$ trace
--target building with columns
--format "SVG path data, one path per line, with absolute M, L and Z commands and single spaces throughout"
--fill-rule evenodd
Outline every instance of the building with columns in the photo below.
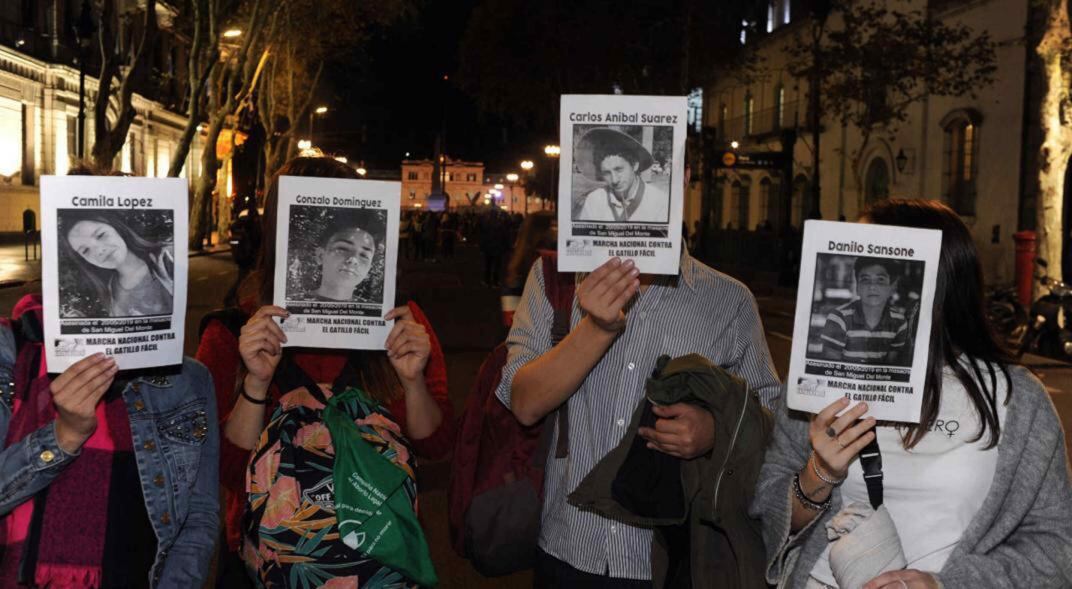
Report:
M 79 0 L 44 0 L 37 2 L 0 2 L 0 232 L 22 231 L 22 210 L 38 210 L 40 176 L 66 174 L 77 158 L 77 120 L 79 109 L 79 72 L 77 64 L 78 43 L 72 30 L 82 6 Z M 158 2 L 157 14 L 160 30 L 153 58 L 150 86 L 131 100 L 137 114 L 113 168 L 138 176 L 165 177 L 187 119 L 180 113 L 185 99 L 187 41 L 169 29 L 176 10 L 170 2 Z M 93 107 L 97 92 L 95 38 L 87 57 L 85 88 L 86 113 L 85 132 L 85 155 L 90 155 L 94 134 Z M 196 138 L 181 176 L 191 178 L 199 171 L 188 167 L 199 165 L 203 142 Z M 119 14 L 138 9 L 138 0 L 119 0 Z M 131 39 L 131 19 L 124 19 L 119 29 L 123 39 Z M 220 184 L 221 192 L 230 184 L 225 162 Z

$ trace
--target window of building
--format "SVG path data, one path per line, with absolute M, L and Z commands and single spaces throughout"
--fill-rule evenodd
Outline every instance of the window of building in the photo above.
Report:
M 784 127 L 785 107 L 785 90 L 783 85 L 779 84 L 776 89 L 775 94 L 775 116 L 774 121 L 776 130 Z
M 0 97 L 0 175 L 9 177 L 21 172 L 23 161 L 23 123 L 22 104 L 18 101 Z
M 782 20 L 783 24 L 788 24 L 791 20 L 791 0 L 782 0 Z
M 737 208 L 735 212 L 736 222 L 737 229 L 749 230 L 749 226 L 750 216 L 751 178 L 747 177 L 743 177 L 739 182 L 735 182 L 734 187 L 735 194 L 734 202 Z
M 409 171 L 407 175 L 407 179 L 409 180 L 413 180 L 414 181 L 419 179 L 419 173 L 415 171 Z
M 750 92 L 745 96 L 744 105 L 744 131 L 745 135 L 751 135 L 753 131 L 754 115 L 754 98 Z
M 477 174 L 473 173 L 470 173 L 466 175 L 466 180 L 469 182 L 476 182 L 477 180 Z
M 865 178 L 865 200 L 866 204 L 871 204 L 889 197 L 890 174 L 889 168 L 884 159 L 880 157 L 875 157 L 868 166 Z
M 412 190 L 409 193 L 409 199 L 411 200 L 415 200 L 416 198 L 416 192 Z
M 771 206 L 770 208 L 771 188 L 771 181 L 769 177 L 765 177 L 760 180 L 759 187 L 758 218 L 760 225 L 770 220 Z
M 767 13 L 766 30 L 768 33 L 773 31 L 776 25 L 775 21 L 777 16 L 775 2 L 770 0 L 767 7 Z
M 689 94 L 687 98 L 687 109 L 688 125 L 696 132 L 700 132 L 702 128 L 703 114 L 703 89 L 698 87 L 693 89 Z
M 798 229 L 802 228 L 803 220 L 807 218 L 810 212 L 808 205 L 810 194 L 810 186 L 807 176 L 799 175 L 793 180 L 792 193 L 791 219 L 790 221 L 793 227 Z
M 943 177 L 943 193 L 948 204 L 961 215 L 971 216 L 975 214 L 976 189 L 978 170 L 977 156 L 978 152 L 978 132 L 981 116 L 978 112 L 966 109 L 952 112 L 941 122 L 944 132 Z

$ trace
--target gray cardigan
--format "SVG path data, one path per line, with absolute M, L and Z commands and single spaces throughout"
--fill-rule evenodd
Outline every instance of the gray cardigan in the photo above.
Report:
M 990 493 L 937 577 L 945 589 L 1021 588 L 1072 587 L 1072 486 L 1062 427 L 1052 403 L 1041 382 L 1023 367 L 1011 367 L 1012 391 L 998 446 L 998 462 Z M 757 486 L 751 513 L 761 518 L 767 553 L 766 581 L 780 587 L 804 587 L 814 565 L 827 543 L 822 527 L 841 507 L 840 490 L 834 489 L 831 508 L 791 536 L 792 476 L 801 470 L 810 455 L 807 418 L 795 412 L 790 416 L 782 394 L 775 409 L 776 424 Z

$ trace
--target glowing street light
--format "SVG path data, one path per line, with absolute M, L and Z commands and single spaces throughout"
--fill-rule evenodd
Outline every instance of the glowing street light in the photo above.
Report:
M 305 139 L 301 139 L 303 140 L 299 140 L 297 145 L 299 150 L 307 150 L 312 148 L 312 144 L 311 140 Z
M 344 156 L 337 156 L 333 158 L 335 159 L 335 160 L 341 163 L 348 163 L 348 159 Z
M 732 141 L 730 145 L 731 145 L 731 148 L 736 150 L 739 146 L 739 142 L 737 141 Z
M 315 113 L 320 115 L 324 114 L 328 111 L 328 107 L 324 106 L 320 106 L 315 109 Z
M 228 29 L 223 33 L 223 37 L 230 39 L 236 38 L 242 35 L 242 31 L 239 29 Z
M 500 183 L 498 183 L 494 185 L 494 188 L 501 191 L 504 187 L 504 185 Z
M 360 176 L 364 176 L 367 174 L 367 170 L 363 167 L 358 167 L 357 169 L 356 167 L 356 171 Z M 418 205 L 419 207 L 419 202 Z
M 534 163 L 529 160 L 525 160 L 520 163 L 520 167 L 524 170 L 527 171 L 531 171 L 534 167 Z
M 506 179 L 510 182 L 517 182 L 519 179 L 519 175 L 515 173 L 510 173 L 506 175 Z

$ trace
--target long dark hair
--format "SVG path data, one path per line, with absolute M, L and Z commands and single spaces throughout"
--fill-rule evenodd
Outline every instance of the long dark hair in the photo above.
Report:
M 538 257 L 540 249 L 552 249 L 556 246 L 551 239 L 551 232 L 553 216 L 550 212 L 539 211 L 528 215 L 522 225 L 511 258 L 507 267 L 506 284 L 511 287 L 518 283 L 524 283 L 529 269 Z
M 1000 424 L 998 418 L 998 372 L 1006 381 L 1006 396 L 1002 402 L 1007 404 L 1013 392 L 1009 367 L 1016 362 L 999 341 L 987 320 L 984 307 L 982 271 L 976 247 L 968 229 L 955 212 L 940 201 L 891 199 L 875 203 L 861 218 L 876 224 L 935 229 L 943 231 L 930 339 L 930 349 L 920 425 L 902 426 L 902 440 L 906 449 L 912 448 L 934 427 L 940 407 L 943 369 L 947 366 L 951 368 L 965 389 L 980 418 L 981 429 L 971 442 L 979 441 L 987 435 L 986 450 L 995 447 L 1000 437 Z
M 78 270 L 80 275 L 97 295 L 97 301 L 101 308 L 90 311 L 108 311 L 105 302 L 112 300 L 108 286 L 116 270 L 100 268 L 87 261 L 71 247 L 67 235 L 77 223 L 84 221 L 98 222 L 112 227 L 123 240 L 129 253 L 135 255 L 146 263 L 151 273 L 161 278 L 171 279 L 174 273 L 173 266 L 167 268 L 169 276 L 161 277 L 153 258 L 159 258 L 163 250 L 173 246 L 171 241 L 150 241 L 132 230 L 117 213 L 109 210 L 64 210 L 58 221 L 59 247 L 60 260 L 70 260 Z
M 293 158 L 284 164 L 272 179 L 265 198 L 264 214 L 261 220 L 263 229 L 260 251 L 256 268 L 245 280 L 240 289 L 240 299 L 254 309 L 266 304 L 274 304 L 274 272 L 276 261 L 275 248 L 276 248 L 279 178 L 285 176 L 355 179 L 361 178 L 353 168 L 330 157 L 302 157 Z M 384 351 L 347 351 L 353 366 L 357 369 L 362 388 L 370 397 L 381 403 L 387 403 L 401 394 L 401 384 Z M 325 350 L 329 353 L 338 353 L 333 350 Z

